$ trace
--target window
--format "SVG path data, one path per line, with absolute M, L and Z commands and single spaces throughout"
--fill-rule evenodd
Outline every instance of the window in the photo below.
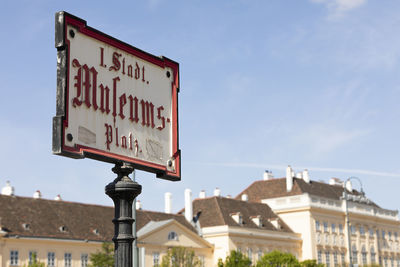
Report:
M 320 223 L 318 220 L 316 221 L 315 222 L 316 231 L 320 231 Z
M 360 234 L 363 235 L 365 235 L 365 228 L 362 226 L 360 226 L 360 227 L 359 231 L 360 229 Z
M 388 265 L 388 258 L 386 257 L 384 257 L 384 266 L 387 267 Z
M 343 234 L 343 225 L 341 224 L 339 224 L 339 233 L 342 234 Z
M 363 265 L 367 265 L 367 252 L 365 248 L 365 246 L 363 246 L 362 249 L 362 263 Z
M 336 226 L 333 222 L 331 226 L 332 233 L 335 233 L 336 231 Z
M 14 266 L 17 265 L 18 265 L 19 257 L 19 252 L 16 250 L 11 250 L 10 253 L 10 265 Z
M 341 262 L 344 267 L 345 265 L 345 261 L 346 263 L 345 258 L 345 253 L 341 253 Z
M 372 237 L 373 237 L 374 233 L 374 230 L 371 228 L 369 228 L 369 236 Z
M 351 234 L 355 234 L 356 232 L 356 227 L 353 225 L 351 225 L 350 228 Z
M 323 223 L 324 227 L 324 232 L 328 232 L 328 223 L 326 222 Z
M 160 256 L 159 252 L 154 252 L 153 255 L 153 266 L 159 266 L 160 262 Z
M 252 249 L 250 248 L 248 248 L 247 253 L 247 255 L 250 261 L 252 262 L 253 261 L 252 258 Z
M 388 235 L 388 236 L 391 241 L 392 236 L 392 232 L 390 231 L 389 230 Z M 392 264 L 392 266 L 393 266 L 393 265 Z
M 65 253 L 64 256 L 64 267 L 71 267 L 72 261 L 72 254 L 70 253 Z
M 376 262 L 376 255 L 374 247 L 371 247 L 370 253 L 371 255 L 371 264 L 375 264 Z
M 48 252 L 47 257 L 47 266 L 50 267 L 54 267 L 55 265 L 55 253 L 53 252 Z
M 330 267 L 330 255 L 329 251 L 326 251 L 325 254 L 325 262 L 327 267 Z
M 88 254 L 81 254 L 81 267 L 87 267 L 88 265 Z
M 176 232 L 172 231 L 170 232 L 169 232 L 168 236 L 168 240 L 176 240 L 177 241 L 178 240 L 178 236 Z
M 318 250 L 317 254 L 318 252 L 317 258 L 318 264 L 322 264 L 322 252 L 323 251 L 319 250 Z
M 394 232 L 395 241 L 398 241 L 398 233 L 396 232 Z
M 29 265 L 30 265 L 37 262 L 37 252 L 35 251 L 29 251 Z
M 201 255 L 199 256 L 200 264 L 201 267 L 205 267 L 205 256 L 203 255 Z
M 257 256 L 257 260 L 260 260 L 263 254 L 262 250 L 260 250 L 262 249 L 258 250 Z
M 385 232 L 386 231 L 382 230 L 382 239 L 385 239 Z
M 354 243 L 352 246 L 352 262 L 356 264 L 358 263 L 358 256 L 357 249 Z
M 333 252 L 334 266 L 338 266 L 338 255 L 337 251 L 335 251 Z

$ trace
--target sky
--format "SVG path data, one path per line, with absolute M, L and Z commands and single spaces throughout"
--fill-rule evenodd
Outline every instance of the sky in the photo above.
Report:
M 271 0 L 169 1 L 165 0 L 121 1 L 39 1 L 4 0 L 0 13 L 1 54 L 0 69 L 0 188 L 9 180 L 17 196 L 31 197 L 36 190 L 41 190 L 43 198 L 52 199 L 59 193 L 63 200 L 112 206 L 112 201 L 104 192 L 104 187 L 115 178 L 111 164 L 88 159 L 73 159 L 52 155 L 52 118 L 56 112 L 56 49 L 54 45 L 54 16 L 56 11 L 66 11 L 87 21 L 88 25 L 150 53 L 170 58 L 180 63 L 179 124 L 180 147 L 182 151 L 182 179 L 179 183 L 157 179 L 154 174 L 136 171 L 136 181 L 142 185 L 142 192 L 138 197 L 145 210 L 164 211 L 164 193 L 171 192 L 173 211 L 177 213 L 184 205 L 184 189 L 191 188 L 194 199 L 202 189 L 210 197 L 216 187 L 220 188 L 223 196 L 235 196 L 256 180 L 262 179 L 265 170 L 270 170 L 277 177 L 284 177 L 286 166 L 291 165 L 295 171 L 309 170 L 311 180 L 328 182 L 333 176 L 344 180 L 355 176 L 353 188 L 358 189 L 362 186 L 367 196 L 383 208 L 395 210 L 400 209 L 400 166 L 399 162 L 400 140 L 400 16 L 400 2 L 396 0 L 303 0 L 291 1 Z

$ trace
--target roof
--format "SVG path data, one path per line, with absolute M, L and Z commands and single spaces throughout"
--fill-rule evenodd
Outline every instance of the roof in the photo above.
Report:
M 193 211 L 195 215 L 201 211 L 199 218 L 201 227 L 223 226 L 221 225 L 235 226 L 247 228 L 256 228 L 266 230 L 280 231 L 287 232 L 293 232 L 271 209 L 267 204 L 249 202 L 227 198 L 214 196 L 209 198 L 199 199 L 195 199 L 193 202 Z M 231 215 L 239 212 L 242 216 L 243 224 L 239 224 L 233 219 Z M 253 222 L 252 217 L 256 217 L 260 215 L 262 226 L 260 227 Z M 270 221 L 278 219 L 282 229 L 275 228 Z
M 139 237 L 146 234 L 151 232 L 157 229 L 166 225 L 167 225 L 173 221 L 173 219 L 168 219 L 170 220 L 158 221 L 159 222 L 151 221 L 149 222 L 138 231 L 137 232 L 137 236 Z
M 10 236 L 45 238 L 70 239 L 96 241 L 111 241 L 114 234 L 114 224 L 111 222 L 114 217 L 114 207 L 86 204 L 73 202 L 59 201 L 43 199 L 37 199 L 25 197 L 0 195 L 0 228 Z M 137 210 L 137 231 L 151 221 L 162 221 L 174 219 L 191 231 L 196 232 L 191 224 L 186 221 L 183 215 L 173 214 L 168 214 L 160 212 Z M 61 231 L 62 226 L 66 231 Z
M 282 197 L 289 196 L 300 195 L 306 193 L 312 195 L 336 200 L 340 200 L 342 196 L 344 189 L 342 185 L 331 185 L 323 182 L 311 181 L 308 183 L 302 179 L 298 178 L 293 178 L 293 186 L 291 191 L 287 193 L 286 186 L 286 178 L 280 178 L 276 179 L 264 180 L 255 181 L 248 187 L 239 194 L 235 199 L 241 199 L 242 194 L 247 194 L 249 201 L 254 202 L 261 202 L 261 200 L 266 199 Z M 349 194 L 358 195 L 362 194 L 356 190 L 352 190 L 351 192 L 346 189 Z M 375 203 L 372 202 L 369 204 L 378 207 Z

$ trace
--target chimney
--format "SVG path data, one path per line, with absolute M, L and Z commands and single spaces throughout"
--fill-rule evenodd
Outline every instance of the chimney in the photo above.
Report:
M 14 196 L 15 192 L 15 191 L 14 187 L 10 185 L 10 181 L 7 181 L 6 184 L 6 186 L 2 188 L 1 194 L 4 195 L 10 196 Z
M 214 191 L 214 196 L 220 197 L 221 195 L 221 190 L 217 187 Z
M 206 194 L 205 190 L 201 190 L 199 194 L 199 198 L 203 199 L 206 198 Z
M 286 170 L 286 188 L 287 192 L 290 192 L 292 190 L 293 184 L 293 171 L 290 165 L 289 165 Z
M 346 189 L 351 192 L 353 191 L 352 184 L 350 180 L 347 180 L 345 184 Z
M 246 194 L 242 194 L 241 199 L 242 201 L 246 201 L 247 203 L 248 199 L 248 195 Z
M 296 173 L 295 177 L 299 179 L 303 179 L 303 173 L 301 172 L 297 172 L 299 173 Z
M 135 209 L 138 210 L 142 210 L 142 204 L 140 200 L 136 200 L 136 204 Z
M 36 199 L 41 199 L 42 198 L 42 194 L 41 194 L 40 190 L 36 190 L 34 194 L 33 193 L 33 198 Z
M 57 201 L 61 201 L 62 199 L 59 193 L 58 195 L 53 199 Z
M 192 193 L 190 189 L 185 189 L 185 217 L 188 222 L 192 222 L 193 218 L 193 214 L 192 199 Z
M 165 195 L 165 213 L 171 214 L 172 212 L 172 193 L 168 192 L 166 192 Z
M 310 179 L 308 170 L 306 168 L 303 172 L 303 179 L 306 183 L 310 183 Z
M 263 180 L 270 180 L 274 178 L 272 172 L 268 170 L 265 170 L 263 177 Z

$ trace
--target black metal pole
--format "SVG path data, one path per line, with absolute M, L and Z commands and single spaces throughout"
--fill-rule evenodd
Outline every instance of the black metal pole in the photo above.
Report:
M 112 171 L 118 175 L 116 179 L 105 187 L 105 193 L 113 200 L 115 208 L 115 217 L 113 220 L 115 233 L 114 234 L 113 241 L 115 245 L 115 253 L 114 257 L 115 261 L 114 267 L 132 267 L 133 260 L 132 253 L 132 243 L 134 239 L 132 232 L 132 225 L 134 220 L 132 217 L 132 205 L 133 201 L 141 192 L 142 186 L 131 180 L 128 175 L 132 173 L 134 169 L 129 163 L 116 163 Z

